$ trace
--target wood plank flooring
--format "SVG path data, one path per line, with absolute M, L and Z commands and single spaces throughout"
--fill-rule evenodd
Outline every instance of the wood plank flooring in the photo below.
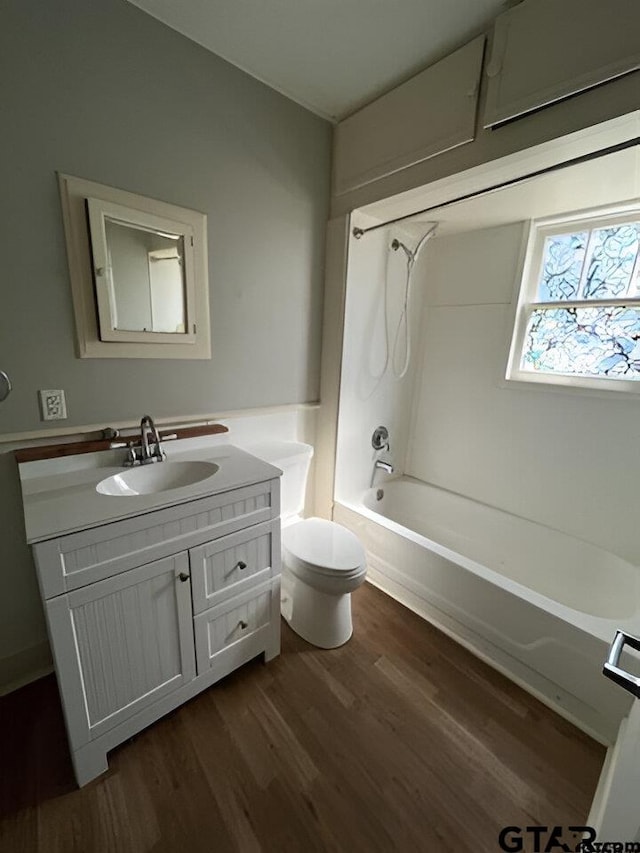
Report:
M 353 595 L 355 635 L 343 648 L 326 652 L 312 648 L 283 625 L 283 654 L 267 666 L 257 659 L 112 752 L 109 773 L 80 790 L 75 788 L 55 680 L 49 676 L 0 700 L 0 850 L 7 853 L 184 853 L 354 851 L 488 852 L 499 851 L 498 834 L 503 825 L 576 825 L 585 821 L 604 757 L 604 749 L 415 615 L 367 584 Z

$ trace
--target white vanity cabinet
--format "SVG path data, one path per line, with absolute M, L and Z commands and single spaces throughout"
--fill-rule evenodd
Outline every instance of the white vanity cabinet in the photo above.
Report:
M 279 478 L 275 478 L 35 543 L 33 547 L 77 780 L 81 786 L 107 769 L 107 751 L 260 653 L 268 660 L 280 653 L 280 555 Z

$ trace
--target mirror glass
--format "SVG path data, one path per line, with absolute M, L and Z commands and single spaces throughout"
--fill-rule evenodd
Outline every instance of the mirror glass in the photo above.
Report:
M 184 237 L 180 234 L 152 230 L 106 216 L 104 221 L 107 255 L 107 265 L 106 274 L 110 307 L 110 325 L 113 330 L 186 334 L 186 296 L 184 266 Z
M 141 343 L 153 341 L 175 344 L 195 342 L 196 327 L 195 318 L 194 231 L 190 224 L 100 199 L 86 198 L 89 227 L 99 331 L 101 341 L 136 341 Z

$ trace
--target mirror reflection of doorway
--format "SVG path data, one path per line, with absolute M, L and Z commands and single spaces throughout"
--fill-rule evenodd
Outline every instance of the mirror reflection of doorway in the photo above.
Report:
M 177 246 L 167 249 L 156 249 L 148 252 L 148 259 L 152 331 L 156 332 L 179 333 L 185 333 L 185 313 L 182 262 Z

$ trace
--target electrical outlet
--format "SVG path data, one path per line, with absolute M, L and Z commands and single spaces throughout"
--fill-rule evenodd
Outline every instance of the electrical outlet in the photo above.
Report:
M 46 421 L 51 420 L 66 419 L 67 415 L 65 395 L 63 390 L 39 390 L 42 420 Z

